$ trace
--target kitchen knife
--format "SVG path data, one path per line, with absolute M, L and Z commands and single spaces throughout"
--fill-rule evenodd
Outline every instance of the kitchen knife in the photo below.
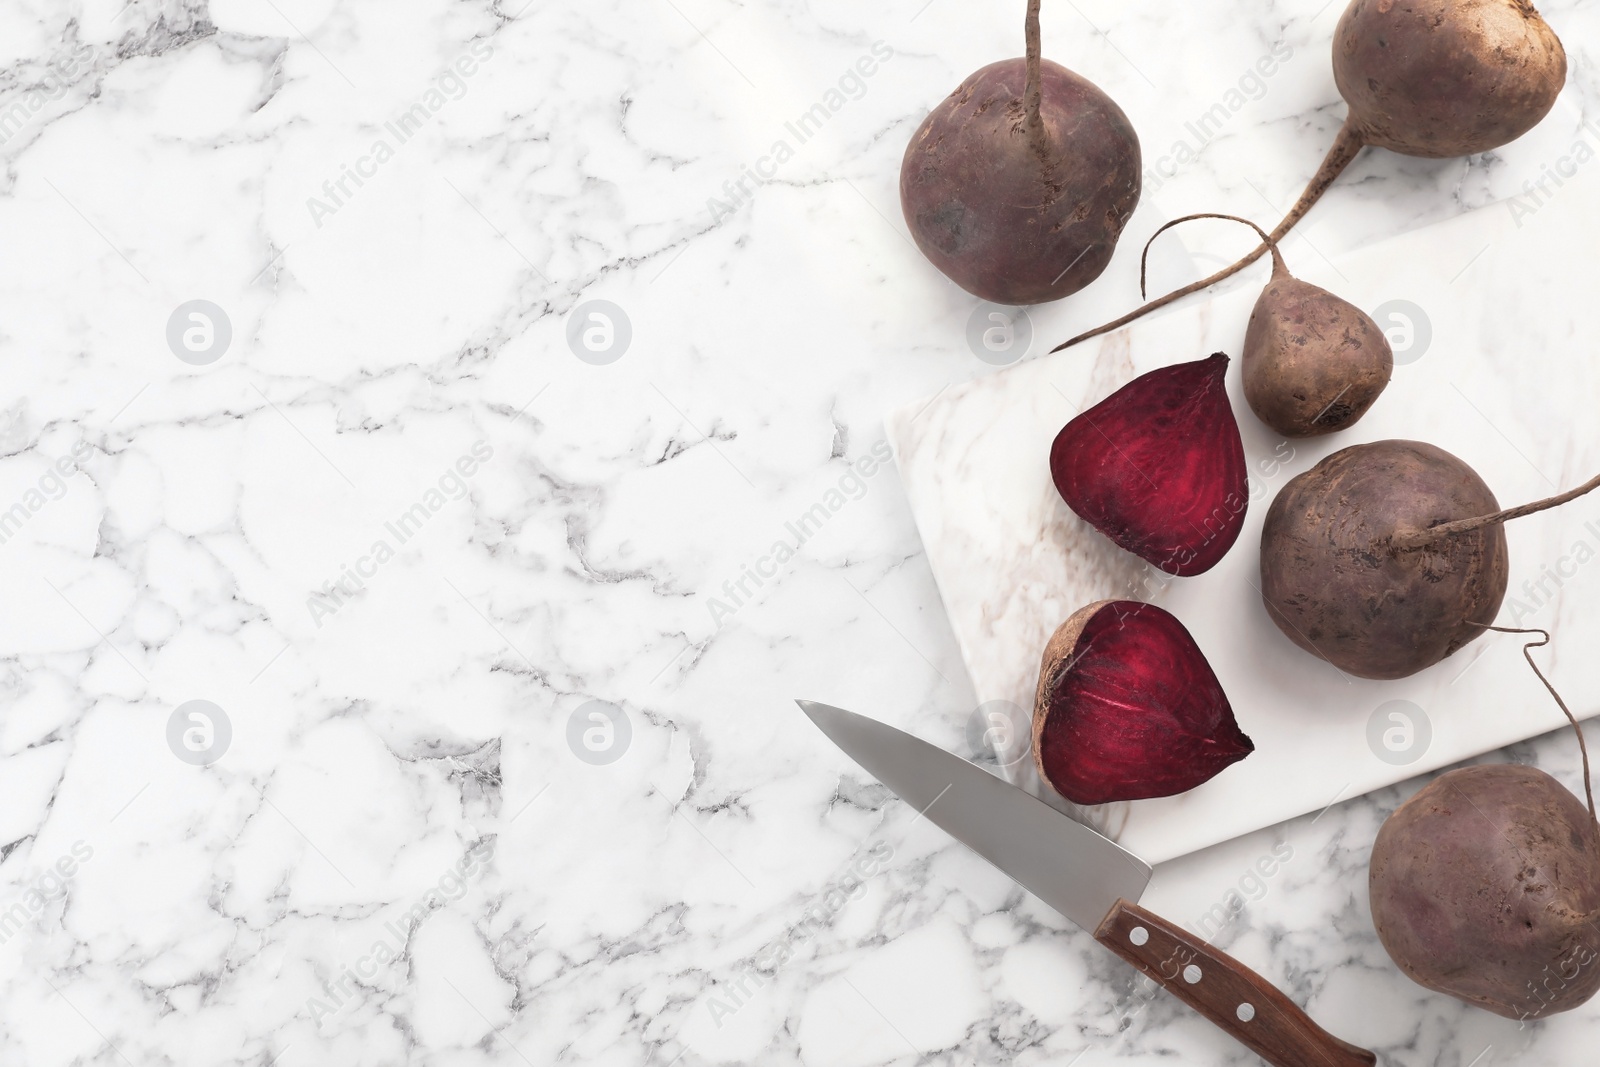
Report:
M 1252 970 L 1180 927 L 1137 905 L 1152 875 L 1150 867 L 1112 841 L 971 762 L 885 724 L 827 705 L 800 699 L 799 706 L 833 742 L 867 771 L 925 816 L 1059 912 L 1093 934 L 1096 940 L 1276 1067 L 1373 1067 L 1375 1055 L 1328 1034 L 1282 993 Z

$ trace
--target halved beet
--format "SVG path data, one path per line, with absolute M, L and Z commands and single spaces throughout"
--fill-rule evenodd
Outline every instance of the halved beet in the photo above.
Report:
M 1177 795 L 1199 786 L 1255 750 L 1253 743 L 1240 729 L 1220 683 L 1189 632 L 1173 615 L 1149 603 L 1107 600 L 1083 607 L 1058 628 L 1045 649 L 1036 695 L 1033 723 L 1033 753 L 1041 778 L 1068 800 L 1085 805 Z
M 1247 469 L 1238 426 L 1223 384 L 1229 357 L 1218 352 L 1205 359 L 1164 368 L 1140 376 L 1096 406 L 1072 419 L 1055 438 L 1049 459 L 1056 489 L 1073 511 L 1121 547 L 1166 572 L 1182 577 L 1206 572 L 1223 558 L 1241 532 L 1248 501 Z

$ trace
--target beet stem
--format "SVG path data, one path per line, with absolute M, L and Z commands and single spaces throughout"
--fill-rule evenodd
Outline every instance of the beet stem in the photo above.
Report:
M 1149 250 L 1156 238 L 1169 229 L 1183 223 L 1199 219 L 1219 219 L 1237 222 L 1250 227 L 1260 236 L 1264 244 L 1269 246 L 1274 262 L 1273 275 L 1288 274 L 1288 270 L 1275 240 L 1253 221 L 1237 216 L 1218 213 L 1198 213 L 1171 220 L 1159 228 L 1151 237 L 1145 246 L 1141 257 L 1140 278 L 1141 297 L 1146 297 L 1147 265 Z
M 1420 530 L 1398 531 L 1391 540 L 1391 546 L 1398 551 L 1417 549 L 1446 537 L 1456 536 L 1554 508 L 1600 488 L 1600 475 L 1570 491 L 1535 502 L 1503 510 L 1497 513 L 1452 521 Z
M 1026 77 L 1024 97 L 1028 135 L 1036 152 L 1043 158 L 1047 155 L 1048 147 L 1041 115 L 1042 101 L 1042 75 L 1041 70 L 1042 48 L 1040 26 L 1040 10 L 1042 0 L 1029 0 L 1025 24 L 1026 52 Z
M 1280 242 L 1298 221 L 1305 216 L 1366 144 L 1362 136 L 1347 120 L 1322 164 L 1295 205 L 1270 235 L 1272 242 Z M 1244 258 L 1210 276 L 1147 303 L 1118 319 L 1072 338 L 1050 350 L 1057 352 L 1089 339 L 1118 329 L 1183 297 L 1207 288 L 1234 275 L 1267 253 L 1271 245 L 1265 242 Z
M 1578 739 L 1583 764 L 1585 790 L 1591 819 L 1600 829 L 1600 816 L 1597 816 L 1591 777 L 1590 762 L 1583 730 L 1579 722 L 1555 688 L 1533 660 L 1531 656 L 1531 649 L 1547 645 L 1551 639 L 1550 634 L 1542 629 L 1521 629 L 1474 623 L 1490 630 L 1505 633 L 1528 634 L 1540 634 L 1544 638 L 1540 641 L 1527 643 L 1523 646 L 1524 658 L 1550 693 L 1573 727 Z

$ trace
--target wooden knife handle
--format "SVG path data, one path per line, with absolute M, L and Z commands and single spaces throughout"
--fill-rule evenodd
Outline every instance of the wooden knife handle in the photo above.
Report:
M 1373 1053 L 1345 1042 L 1325 1032 L 1285 995 L 1252 970 L 1188 932 L 1125 900 L 1118 900 L 1094 934 L 1097 940 L 1275 1067 L 1373 1067 L 1377 1060 Z

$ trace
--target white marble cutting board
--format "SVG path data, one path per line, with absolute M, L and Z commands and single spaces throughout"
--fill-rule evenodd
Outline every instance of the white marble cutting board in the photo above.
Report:
M 1580 170 L 1532 216 L 1504 202 L 1325 261 L 1291 251 L 1290 269 L 1373 312 L 1391 301 L 1410 301 L 1428 318 L 1432 341 L 1397 344 L 1397 369 L 1388 391 L 1360 424 L 1331 438 L 1285 442 L 1256 420 L 1243 400 L 1236 366 L 1246 320 L 1267 273 L 1263 264 L 1217 298 L 1200 297 L 1073 350 L 1033 359 L 898 409 L 886 420 L 900 469 L 945 605 L 980 701 L 1006 700 L 1030 710 L 1042 649 L 1051 631 L 1075 609 L 1099 598 L 1126 597 L 1159 603 L 1182 619 L 1209 658 L 1257 752 L 1188 795 L 1077 812 L 1151 862 L 1162 862 L 1552 729 L 1564 720 L 1521 658 L 1522 637 L 1492 634 L 1413 678 L 1385 683 L 1352 678 L 1293 646 L 1270 621 L 1258 597 L 1258 538 L 1267 503 L 1287 481 L 1335 449 L 1396 436 L 1430 441 L 1464 458 L 1485 478 L 1505 506 L 1550 495 L 1600 472 L 1600 357 L 1600 302 L 1571 265 L 1600 261 L 1599 176 Z M 1067 420 L 1143 372 L 1221 350 L 1236 358 L 1228 380 L 1250 464 L 1252 498 L 1241 539 L 1220 565 L 1202 576 L 1173 580 L 1122 552 L 1071 513 L 1051 484 L 1047 459 L 1051 441 Z M 1512 576 L 1499 624 L 1550 627 L 1555 642 L 1535 653 L 1579 715 L 1600 711 L 1600 674 L 1592 665 L 1600 634 L 1600 523 L 1600 494 L 1508 525 Z M 1378 708 L 1397 699 L 1422 710 L 1407 764 L 1380 759 L 1368 737 Z M 1187 243 L 1238 247 L 1226 223 L 1201 223 Z M 1038 792 L 1038 779 L 1025 759 L 1011 770 L 1014 778 Z M 1036 337 L 1033 352 L 1044 352 L 1060 338 Z

